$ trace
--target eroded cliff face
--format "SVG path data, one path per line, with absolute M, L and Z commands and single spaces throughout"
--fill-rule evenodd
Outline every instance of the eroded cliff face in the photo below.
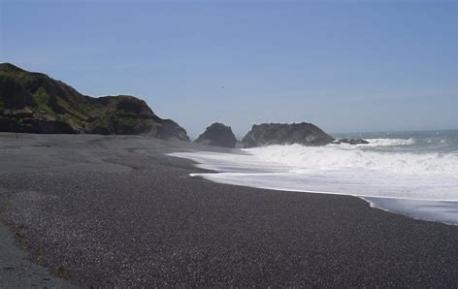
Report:
M 0 68 L 0 131 L 9 132 L 44 133 L 64 133 L 115 134 L 146 134 L 165 139 L 169 138 L 189 141 L 186 131 L 176 123 L 171 120 L 158 118 L 143 100 L 128 95 L 108 96 L 96 98 L 84 95 L 80 93 L 70 86 L 60 81 L 51 78 L 45 74 L 29 72 L 8 63 L 1 63 Z
M 286 124 L 276 123 L 266 123 L 257 125 L 253 125 L 252 129 L 248 132 L 242 140 L 243 147 L 252 147 L 277 144 L 291 144 L 295 143 L 312 146 L 325 145 L 334 141 L 334 138 L 327 134 L 318 127 L 310 123 L 301 123 Z

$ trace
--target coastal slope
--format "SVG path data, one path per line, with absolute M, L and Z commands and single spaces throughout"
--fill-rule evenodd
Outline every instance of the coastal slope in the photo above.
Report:
M 133 96 L 125 95 L 109 96 L 94 98 L 80 93 L 70 86 L 60 81 L 53 79 L 42 73 L 29 72 L 9 63 L 0 63 L 0 131 L 8 132 L 77 134 L 81 133 L 94 134 L 121 134 L 126 135 L 146 134 L 156 137 L 168 139 L 172 138 L 186 141 L 190 141 L 185 130 L 172 120 L 163 119 L 154 114 L 144 101 Z

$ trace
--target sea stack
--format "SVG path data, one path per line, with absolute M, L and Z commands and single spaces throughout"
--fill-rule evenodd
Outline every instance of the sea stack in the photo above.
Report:
M 115 134 L 131 135 L 144 134 L 164 139 L 176 139 L 184 141 L 189 141 L 186 131 L 176 123 L 170 120 L 157 117 L 143 100 L 129 95 L 108 96 L 96 98 L 84 95 L 65 83 L 51 78 L 45 74 L 26 71 L 10 63 L 0 63 L 0 131 L 9 132 L 64 134 L 77 134 L 81 133 L 110 135 Z
M 225 125 L 221 123 L 216 122 L 207 127 L 205 131 L 197 138 L 195 142 L 208 145 L 217 146 L 223 147 L 234 148 L 237 142 L 236 138 L 232 131 L 231 127 Z
M 309 146 L 316 146 L 329 144 L 335 139 L 313 124 L 303 122 L 301 123 L 294 123 L 290 124 L 278 123 L 265 123 L 251 126 L 253 127 L 245 136 L 242 140 L 243 147 L 252 147 L 279 144 L 291 144 L 296 143 Z

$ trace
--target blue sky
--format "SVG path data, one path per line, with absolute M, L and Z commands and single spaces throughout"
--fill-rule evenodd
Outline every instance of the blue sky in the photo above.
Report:
M 0 61 L 11 62 L 29 70 L 44 72 L 69 84 L 87 95 L 133 94 L 144 99 L 158 115 L 175 119 L 194 137 L 213 121 L 220 121 L 232 126 L 237 135 L 243 135 L 253 123 L 306 121 L 313 122 L 330 132 L 436 129 L 458 129 L 458 1 L 162 1 L 42 1 L 0 0 Z

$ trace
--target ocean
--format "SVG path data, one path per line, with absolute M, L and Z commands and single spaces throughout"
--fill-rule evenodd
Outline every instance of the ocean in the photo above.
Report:
M 298 191 L 306 193 L 320 193 L 356 196 L 365 200 L 373 207 L 419 219 L 458 225 L 458 130 L 443 131 L 388 132 L 336 135 L 336 137 L 362 137 L 370 142 L 365 145 L 331 144 L 326 146 L 315 147 L 303 146 L 298 144 L 278 145 L 244 149 L 234 153 L 222 153 L 202 151 L 198 152 L 174 153 L 173 156 L 191 159 L 197 162 L 199 167 L 215 171 L 211 173 L 197 173 L 192 175 L 203 177 L 214 182 L 285 191 Z

